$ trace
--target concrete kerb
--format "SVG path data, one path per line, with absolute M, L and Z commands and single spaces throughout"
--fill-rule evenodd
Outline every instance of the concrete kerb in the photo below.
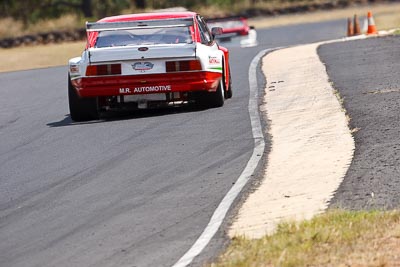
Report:
M 333 104 L 334 116 L 330 116 L 329 112 L 325 114 L 331 119 L 335 125 L 338 121 L 341 129 L 337 134 L 346 136 L 344 162 L 339 174 L 329 186 L 330 191 L 326 194 L 321 194 L 317 190 L 318 204 L 311 203 L 315 206 L 306 212 L 298 212 L 285 217 L 285 214 L 276 213 L 274 218 L 260 221 L 259 216 L 263 212 L 257 211 L 251 218 L 242 212 L 249 210 L 248 205 L 258 208 L 257 203 L 252 203 L 248 204 L 261 189 L 271 177 L 268 173 L 268 165 L 264 180 L 259 188 L 254 193 L 250 194 L 248 198 L 240 209 L 238 217 L 233 223 L 228 233 L 230 237 L 239 236 L 255 237 L 257 238 L 273 232 L 275 225 L 285 219 L 299 219 L 310 218 L 316 214 L 325 210 L 329 201 L 333 196 L 334 192 L 341 182 L 352 160 L 354 149 L 354 141 L 349 129 L 346 117 L 342 108 L 335 96 L 333 88 L 329 85 L 329 79 L 326 73 L 325 66 L 320 62 L 322 67 L 319 68 L 320 73 L 327 85 L 324 89 L 328 95 L 326 98 L 330 104 Z M 238 179 L 238 180 L 228 193 L 215 211 L 207 227 L 189 250 L 172 266 L 176 267 L 189 265 L 202 251 L 220 227 L 232 203 L 242 189 L 247 183 L 252 173 L 253 167 L 248 169 L 248 165 Z M 258 125 L 261 122 L 257 113 L 256 115 L 251 117 L 253 136 L 255 143 L 255 148 L 251 158 L 257 157 L 264 151 L 264 144 L 262 136 L 254 125 Z M 253 60 L 249 72 L 249 77 L 250 87 L 254 87 L 252 84 L 255 69 L 253 65 L 258 65 L 258 62 L 262 57 L 261 53 L 267 56 L 281 50 L 301 48 L 303 46 L 292 46 L 294 47 L 268 49 L 261 51 Z M 353 37 L 348 37 L 336 40 L 311 44 L 307 46 L 314 46 L 315 54 L 320 59 L 316 53 L 317 46 L 324 44 L 367 38 L 364 35 Z M 254 104 L 258 95 L 257 90 L 250 89 L 249 111 Z M 243 225 L 243 220 L 255 220 L 256 232 L 248 225 Z M 272 121 L 268 116 L 269 112 L 266 110 L 264 105 L 261 109 L 267 117 L 266 121 Z M 283 195 L 283 199 L 289 199 L 291 195 Z M 323 182 L 318 184 L 324 188 L 326 184 Z M 257 160 L 252 164 L 252 159 L 247 164 L 254 165 Z M 264 199 L 261 203 L 270 203 Z M 271 157 L 275 157 L 270 155 L 268 162 L 271 162 Z M 331 162 L 329 157 L 325 162 Z M 272 138 L 277 135 L 271 133 Z M 268 88 L 268 79 L 265 87 Z M 330 132 L 336 136 L 335 131 Z M 287 68 L 286 73 L 291 72 Z M 266 206 L 259 206 L 264 209 Z M 302 125 L 307 127 L 307 123 Z M 271 189 L 276 189 L 272 185 Z M 296 200 L 295 204 L 299 204 Z M 297 206 L 294 205 L 296 211 Z
M 318 47 L 325 44 L 352 41 L 391 35 L 399 29 L 394 29 L 387 31 L 380 31 L 374 35 L 360 35 L 311 44 L 272 49 L 266 52 L 263 59 L 263 71 L 266 78 L 266 83 L 264 103 L 260 111 L 264 113 L 265 120 L 271 122 L 269 134 L 272 138 L 272 145 L 271 152 L 268 158 L 264 178 L 259 187 L 249 195 L 239 210 L 237 218 L 232 224 L 228 233 L 231 238 L 237 236 L 245 236 L 249 238 L 259 238 L 266 234 L 272 234 L 275 230 L 276 225 L 284 221 L 309 219 L 316 215 L 325 211 L 335 192 L 343 180 L 352 160 L 355 146 L 345 113 L 331 86 L 325 67 L 317 54 Z M 273 64 L 268 64 L 268 58 L 281 51 L 298 50 L 307 47 L 308 52 L 298 51 L 290 56 L 280 56 L 272 59 Z M 272 93 L 285 90 L 278 90 L 278 85 L 285 83 L 286 91 L 291 88 L 295 94 L 292 98 L 284 95 L 274 97 Z M 299 84 L 322 89 L 314 94 L 296 95 L 296 92 L 305 92 Z M 307 167 L 312 151 L 305 152 L 304 148 L 309 142 L 317 143 L 317 147 L 310 148 L 318 153 L 313 153 L 315 161 Z M 297 124 L 293 127 L 294 136 L 283 136 L 294 123 L 304 121 L 304 115 L 312 119 L 308 122 Z M 306 172 L 290 181 L 287 177 L 294 177 L 293 172 L 302 167 Z M 320 156 L 332 153 L 332 147 L 339 148 L 336 152 L 339 159 Z M 293 62 L 281 62 L 281 68 L 274 72 L 269 70 L 270 66 L 276 69 L 279 61 L 286 58 Z M 323 145 L 330 141 L 322 138 L 319 143 L 315 140 L 324 136 L 330 136 L 332 142 L 330 148 Z M 316 174 L 308 171 L 318 164 L 323 169 Z M 307 67 L 310 58 L 314 57 L 311 64 L 318 67 L 308 72 Z M 306 162 L 294 164 L 296 158 L 307 159 Z M 307 132 L 310 136 L 298 136 L 300 130 Z M 291 76 L 293 80 L 290 86 L 284 81 Z M 287 153 L 279 152 L 289 150 L 295 158 L 290 158 Z M 326 164 L 327 160 L 334 163 L 330 170 Z M 313 116 L 325 109 L 324 116 Z M 271 108 L 271 101 L 275 101 L 276 108 Z M 318 85 L 314 85 L 314 79 L 323 83 Z M 322 122 L 327 122 L 327 118 L 332 118 L 325 127 Z M 303 68 L 297 66 L 303 62 L 307 62 Z M 289 188 L 288 186 L 301 184 L 296 188 Z M 321 177 L 329 178 L 321 183 Z M 317 103 L 321 99 L 329 102 Z M 311 101 L 314 105 L 304 106 Z M 288 137 L 292 142 L 288 147 Z M 320 185 L 318 190 L 314 190 L 316 185 Z M 330 132 L 326 129 L 336 129 Z M 321 163 L 321 157 L 326 160 Z M 304 78 L 311 79 L 304 82 Z M 294 65 L 296 68 L 287 68 Z M 305 144 L 302 140 L 308 140 Z M 318 75 L 312 72 L 317 71 Z M 339 125 L 339 129 L 334 128 Z
M 259 238 L 265 235 L 274 233 L 277 223 L 287 220 L 295 220 L 310 219 L 315 215 L 325 211 L 330 200 L 341 183 L 351 163 L 355 147 L 345 114 L 329 82 L 325 67 L 319 59 L 316 49 L 321 45 L 330 43 L 366 39 L 366 34 L 329 41 L 285 48 L 268 53 L 263 59 L 263 71 L 267 79 L 266 83 L 264 103 L 260 110 L 271 123 L 269 133 L 272 138 L 272 145 L 271 152 L 268 158 L 264 179 L 258 189 L 248 197 L 239 211 L 238 216 L 229 230 L 230 237 L 239 236 L 245 236 L 251 238 Z M 269 60 L 275 64 L 268 64 Z

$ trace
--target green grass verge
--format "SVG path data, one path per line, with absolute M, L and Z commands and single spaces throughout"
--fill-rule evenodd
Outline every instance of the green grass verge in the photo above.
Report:
M 400 266 L 400 211 L 345 211 L 333 210 L 323 214 L 319 215 L 308 221 L 304 221 L 300 223 L 292 222 L 280 223 L 275 234 L 260 239 L 252 240 L 241 237 L 234 238 L 225 253 L 221 255 L 217 262 L 209 265 L 215 267 L 254 266 Z

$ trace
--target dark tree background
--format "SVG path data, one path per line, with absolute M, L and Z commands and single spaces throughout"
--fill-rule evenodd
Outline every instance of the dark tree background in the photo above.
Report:
M 320 3 L 345 3 L 349 4 L 354 3 L 361 3 L 395 2 L 400 0 L 300 0 L 209 0 L 0 0 L 0 18 L 8 17 L 12 17 L 27 23 L 34 22 L 40 19 L 55 18 L 67 13 L 74 13 L 87 18 L 100 18 L 106 16 L 119 14 L 124 10 L 130 10 L 135 11 L 154 8 L 155 9 L 167 8 L 177 6 L 185 7 L 189 9 L 202 6 L 217 6 L 224 7 L 228 12 L 236 3 L 245 3 L 253 8 L 257 3 L 269 3 L 273 5 L 284 3 L 283 7 L 288 4 L 293 4 Z
M 47 18 L 55 18 L 66 13 L 77 13 L 87 18 L 97 18 L 117 14 L 126 9 L 137 10 L 148 8 L 157 8 L 155 9 L 166 8 L 176 6 L 182 6 L 187 8 L 191 8 L 195 6 L 208 5 L 223 5 L 228 6 L 237 2 L 241 2 L 250 1 L 250 3 L 256 2 L 258 0 L 27 0 L 0 0 L 0 13 L 1 17 L 12 17 L 16 19 L 24 21 L 25 23 L 34 22 L 40 19 Z M 273 1 L 271 0 L 263 0 L 266 1 Z
M 22 0 L 0 0 L 0 13 L 1 17 L 12 17 L 16 19 L 24 21 L 24 23 L 34 22 L 40 19 L 49 18 L 56 18 L 65 13 L 75 13 L 88 18 L 93 17 L 102 17 L 117 14 L 123 10 L 133 7 L 140 9 L 144 9 L 146 6 L 145 0 L 134 0 L 136 1 L 128 0 L 28 0 L 30 1 Z

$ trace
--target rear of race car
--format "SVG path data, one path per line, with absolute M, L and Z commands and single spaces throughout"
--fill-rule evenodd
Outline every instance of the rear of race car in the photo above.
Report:
M 211 18 L 207 19 L 207 23 L 210 28 L 216 27 L 220 27 L 223 29 L 223 33 L 217 37 L 219 41 L 225 45 L 227 43 L 234 43 L 232 44 L 238 43 L 242 47 L 253 47 L 258 45 L 257 37 L 257 33 L 254 26 L 249 26 L 246 18 L 242 17 L 235 16 L 231 17 L 227 17 Z
M 210 28 L 216 27 L 220 27 L 223 28 L 223 34 L 218 37 L 220 38 L 225 38 L 237 36 L 245 36 L 249 34 L 250 27 L 249 27 L 247 23 L 247 19 L 246 19 L 242 17 L 223 17 L 221 18 L 213 18 L 207 19 L 207 23 Z
M 98 116 L 98 110 L 105 110 L 126 107 L 139 109 L 179 103 L 186 103 L 192 100 L 205 100 L 198 95 L 207 94 L 212 97 L 216 95 L 224 80 L 223 69 L 223 58 L 224 54 L 221 50 L 203 46 L 197 42 L 196 26 L 193 18 L 181 18 L 125 21 L 119 22 L 100 22 L 87 24 L 88 40 L 87 47 L 80 58 L 74 58 L 69 61 L 69 93 L 71 117 L 75 121 L 94 119 Z

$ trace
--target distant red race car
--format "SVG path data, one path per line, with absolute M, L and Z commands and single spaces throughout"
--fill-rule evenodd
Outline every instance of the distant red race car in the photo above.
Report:
M 169 106 L 181 103 L 199 103 L 203 106 L 210 107 L 219 107 L 223 105 L 226 98 L 232 97 L 229 58 L 229 52 L 226 48 L 219 46 L 214 37 L 222 32 L 221 28 L 215 27 L 210 31 L 202 17 L 194 12 L 165 12 L 124 15 L 106 18 L 94 23 L 87 23 L 88 41 L 87 46 L 81 57 L 72 58 L 69 62 L 69 107 L 72 120 L 79 121 L 97 119 L 101 110 L 119 109 L 124 107 L 142 109 L 163 105 Z
M 220 38 L 226 38 L 236 36 L 244 36 L 249 34 L 250 28 L 247 23 L 247 19 L 243 17 L 224 17 L 222 18 L 215 18 L 207 19 L 207 24 L 209 28 L 218 27 L 224 28 L 223 29 L 223 34 L 218 36 Z

